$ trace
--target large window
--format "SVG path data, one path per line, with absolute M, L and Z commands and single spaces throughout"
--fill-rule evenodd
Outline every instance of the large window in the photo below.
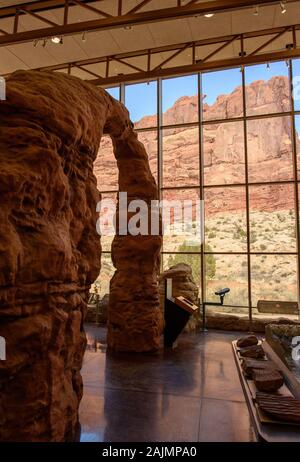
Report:
M 142 128 L 157 127 L 157 81 L 152 82 L 137 84 L 126 85 L 125 90 L 125 104 L 130 113 L 130 117 L 136 128 Z
M 162 80 L 162 99 L 163 125 L 177 125 L 186 123 L 197 122 L 199 118 L 198 109 L 198 80 L 197 75 L 190 75 L 192 76 L 187 76 L 170 79 L 166 79 Z
M 198 229 L 194 206 L 191 205 L 192 225 L 178 234 L 180 211 L 170 208 L 170 218 L 163 242 L 161 270 L 165 270 L 180 262 L 190 264 L 202 300 L 213 302 L 218 300 L 214 293 L 223 286 L 231 289 L 222 312 L 248 317 L 250 311 L 253 317 L 267 317 L 269 314 L 258 312 L 257 305 L 258 300 L 295 301 L 299 298 L 299 241 L 300 159 L 300 60 L 290 60 L 171 78 L 166 78 L 144 83 L 125 85 L 118 94 L 123 95 L 138 134 L 148 153 L 151 170 L 159 186 L 160 198 L 165 201 L 188 200 L 194 202 L 204 198 L 204 241 L 201 247 L 202 230 Z M 103 139 L 104 161 L 101 165 L 101 152 L 96 162 L 98 185 L 107 194 L 118 189 L 116 169 L 109 140 Z M 105 239 L 104 248 L 108 259 L 112 240 Z M 221 314 L 220 307 L 208 308 L 208 313 Z M 109 174 L 102 171 L 102 166 L 109 170 Z

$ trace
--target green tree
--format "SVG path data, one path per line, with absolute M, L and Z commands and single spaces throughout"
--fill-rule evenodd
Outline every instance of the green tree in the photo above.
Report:
M 199 281 L 201 271 L 201 267 L 200 256 L 186 253 L 184 254 L 177 254 L 169 257 L 168 262 L 168 267 L 176 265 L 180 263 L 184 263 L 190 266 L 192 269 L 193 276 L 195 281 Z M 206 262 L 205 269 L 206 275 L 208 279 L 214 279 L 216 272 L 216 262 L 215 258 L 213 254 L 208 254 L 210 255 L 206 255 Z M 200 246 L 190 246 L 186 241 L 178 248 L 178 252 L 200 252 Z M 212 252 L 211 247 L 207 244 L 205 244 L 204 252 Z

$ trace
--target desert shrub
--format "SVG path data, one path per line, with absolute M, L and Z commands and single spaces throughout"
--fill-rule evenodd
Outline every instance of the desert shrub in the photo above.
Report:
M 241 239 L 246 238 L 247 234 L 245 230 L 240 226 L 237 226 L 234 232 L 233 237 L 235 239 Z
M 180 263 L 185 263 L 191 267 L 193 275 L 195 281 L 199 281 L 199 277 L 201 270 L 201 256 L 194 255 L 186 254 L 177 254 L 169 257 L 168 262 L 168 267 L 170 267 Z M 206 255 L 206 263 L 205 267 L 206 275 L 208 279 L 212 279 L 215 277 L 216 269 L 216 262 L 215 258 L 213 254 L 208 254 L 210 255 Z M 200 246 L 191 246 L 186 241 L 178 248 L 178 252 L 200 252 L 201 250 Z M 207 244 L 205 244 L 204 251 L 207 252 L 212 252 L 211 247 Z

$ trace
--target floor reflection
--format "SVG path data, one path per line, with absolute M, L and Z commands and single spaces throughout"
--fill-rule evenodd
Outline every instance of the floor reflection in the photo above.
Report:
M 249 417 L 235 368 L 231 351 L 231 340 L 237 337 L 237 334 L 214 332 L 182 335 L 177 349 L 173 351 L 162 351 L 155 355 L 127 354 L 117 355 L 106 352 L 106 329 L 88 325 L 86 327 L 88 343 L 83 368 L 84 394 L 80 409 L 81 441 L 131 442 L 146 441 L 250 441 L 254 439 Z

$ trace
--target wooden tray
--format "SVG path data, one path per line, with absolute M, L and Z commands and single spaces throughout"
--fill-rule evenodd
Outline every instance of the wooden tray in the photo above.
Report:
M 255 398 L 257 389 L 254 384 L 253 380 L 246 378 L 242 369 L 241 362 L 242 358 L 238 351 L 239 349 L 236 344 L 236 341 L 232 341 L 232 345 L 233 353 L 239 376 L 242 387 L 254 429 L 258 439 L 262 441 L 273 442 L 300 442 L 300 426 L 298 425 L 273 420 L 259 409 L 256 403 Z M 287 396 L 293 396 L 293 394 L 288 386 L 287 382 L 281 387 L 277 393 Z M 272 359 L 267 353 L 265 359 Z M 258 342 L 263 345 L 264 342 Z

